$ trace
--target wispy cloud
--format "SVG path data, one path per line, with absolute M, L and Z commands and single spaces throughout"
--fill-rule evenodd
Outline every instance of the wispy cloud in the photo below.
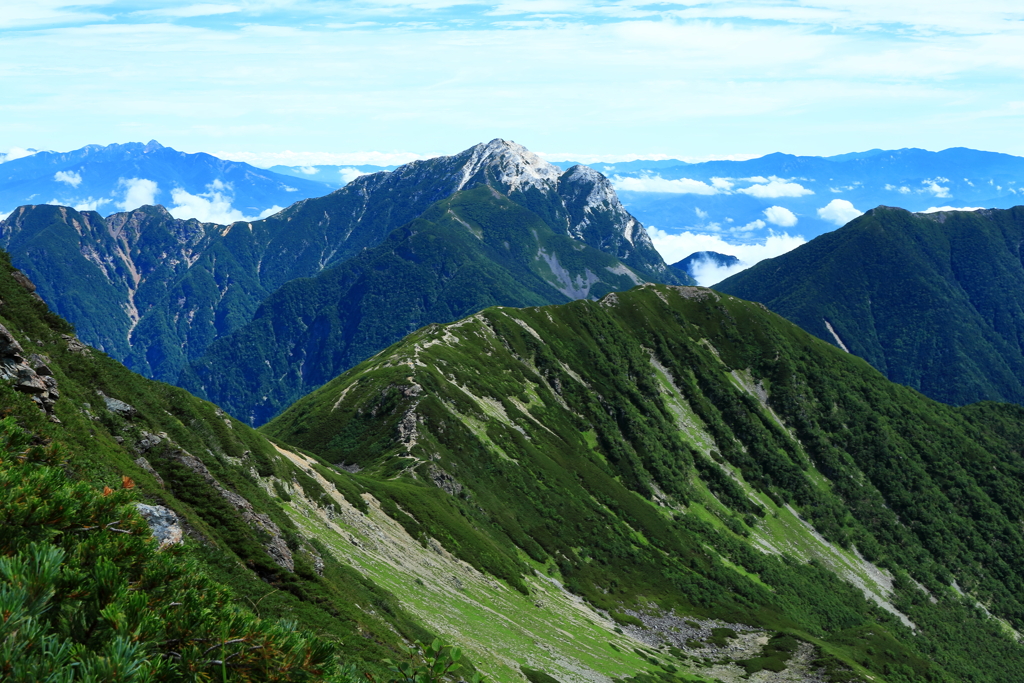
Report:
M 682 194 L 713 195 L 720 193 L 719 188 L 701 181 L 686 178 L 676 179 L 666 179 L 657 175 L 651 176 L 646 175 L 639 177 L 628 177 L 612 176 L 611 181 L 616 190 L 625 191 Z
M 186 18 L 203 17 L 241 12 L 242 7 L 235 5 L 204 3 L 198 3 L 179 6 L 172 6 L 154 9 L 134 11 L 132 15 L 150 18 Z
M 1024 153 L 1018 130 L 1024 79 L 1024 24 L 1020 8 L 1003 0 L 907 2 L 824 0 L 812 4 L 787 0 L 657 3 L 646 0 L 416 0 L 255 0 L 201 3 L 165 0 L 137 4 L 96 0 L 6 0 L 0 18 L 0 64 L 18 64 L 4 73 L 4 134 L 16 142 L 72 149 L 89 142 L 156 137 L 180 149 L 228 150 L 224 156 L 266 165 L 390 165 L 418 156 L 453 152 L 502 134 L 539 150 L 578 150 L 587 154 L 553 155 L 582 161 L 624 159 L 636 152 L 688 159 L 783 150 L 830 154 L 855 148 L 915 146 L 937 149 L 956 144 Z M 351 150 L 354 142 L 367 152 L 341 159 L 313 159 L 318 150 Z M 94 104 L 68 121 L 64 101 L 88 96 Z M 307 153 L 270 152 L 284 149 L 315 150 Z

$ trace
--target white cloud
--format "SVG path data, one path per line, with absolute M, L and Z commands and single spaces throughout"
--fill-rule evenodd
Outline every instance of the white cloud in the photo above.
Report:
M 12 212 L 4 212 L 0 211 L 0 221 L 4 220 L 9 216 L 10 216 Z
M 28 149 L 24 149 L 17 147 L 12 147 L 5 153 L 0 153 L 0 163 L 3 163 L 30 156 L 38 152 L 36 150 Z
M 181 188 L 174 188 L 171 193 L 174 206 L 168 210 L 174 217 L 182 219 L 195 218 L 202 222 L 226 224 L 238 221 L 247 220 L 242 212 L 232 207 L 233 196 L 226 194 L 232 189 L 230 184 L 226 184 L 219 180 L 215 180 L 206 186 L 207 192 L 194 195 Z
M 76 211 L 99 211 L 101 207 L 112 202 L 113 200 L 106 198 L 101 198 L 95 199 L 91 197 L 83 200 L 77 200 L 73 207 Z
M 216 179 L 206 186 L 207 192 L 194 195 L 181 188 L 174 188 L 171 193 L 174 206 L 168 210 L 172 216 L 181 219 L 194 218 L 202 222 L 228 224 L 238 221 L 250 221 L 265 218 L 282 210 L 282 207 L 275 205 L 263 211 L 257 216 L 245 216 L 240 210 L 233 208 L 233 186 Z
M 712 185 L 723 192 L 728 192 L 732 190 L 734 184 L 730 179 L 726 178 L 712 177 Z
M 844 225 L 863 213 L 855 208 L 850 201 L 841 199 L 834 199 L 824 207 L 818 209 L 817 213 L 819 217 L 840 226 Z
M 125 188 L 124 200 L 115 204 L 125 211 L 132 211 L 142 206 L 156 204 L 156 197 L 160 192 L 157 183 L 153 180 L 138 178 L 125 179 L 120 177 L 118 184 L 119 188 Z
M 922 181 L 922 185 L 925 186 L 924 191 L 933 193 L 936 198 L 947 198 L 951 197 L 948 186 L 947 188 L 938 184 L 944 182 L 949 182 L 947 178 L 938 177 L 934 179 L 927 179 Z
M 919 213 L 931 213 L 951 211 L 969 211 L 967 212 L 983 210 L 983 207 L 962 207 L 943 206 L 939 207 L 931 207 Z
M 771 232 L 763 241 L 744 244 L 730 244 L 719 235 L 686 231 L 675 235 L 651 226 L 648 232 L 656 249 L 668 263 L 674 263 L 698 251 L 712 251 L 736 256 L 740 261 L 734 266 L 722 269 L 709 263 L 697 269 L 695 279 L 703 286 L 710 286 L 765 259 L 781 255 L 805 243 L 803 236 Z
M 902 194 L 909 194 L 912 190 L 906 186 L 900 186 L 898 187 L 887 183 L 884 187 L 885 190 L 890 191 L 897 191 Z
M 760 219 L 755 220 L 742 226 L 731 227 L 728 232 L 741 236 L 747 236 L 751 233 L 762 229 L 766 227 L 766 222 Z
M 709 216 L 708 212 L 702 210 L 698 207 L 695 207 L 695 213 L 700 220 L 706 220 Z
M 260 219 L 266 218 L 277 213 L 281 211 L 286 207 L 275 205 L 261 212 L 258 217 Z
M 862 184 L 858 181 L 846 186 L 830 187 L 828 188 L 832 193 L 837 194 L 841 193 L 845 191 L 851 191 L 856 189 Z
M 54 176 L 55 181 L 66 183 L 72 187 L 78 187 L 82 180 L 82 176 L 78 173 L 73 171 L 69 172 L 61 171 L 57 171 Z
M 759 198 L 798 197 L 815 193 L 811 190 L 797 183 L 790 182 L 773 176 L 769 179 L 757 178 L 746 179 L 759 183 L 746 188 L 741 188 L 736 191 Z
M 719 189 L 702 181 L 685 178 L 677 179 L 666 179 L 656 175 L 655 176 L 629 177 L 612 176 L 611 181 L 615 189 L 623 191 L 668 193 L 679 194 L 714 195 L 719 193 Z
M 338 169 L 343 183 L 347 184 L 356 178 L 362 175 L 366 175 L 366 173 L 356 168 L 350 167 Z
M 317 174 L 321 171 L 314 166 L 307 165 L 298 167 L 297 170 L 302 173 L 308 175 L 313 175 Z
M 773 206 L 764 210 L 765 217 L 768 222 L 781 227 L 791 227 L 796 225 L 798 221 L 797 216 L 790 210 L 780 206 Z

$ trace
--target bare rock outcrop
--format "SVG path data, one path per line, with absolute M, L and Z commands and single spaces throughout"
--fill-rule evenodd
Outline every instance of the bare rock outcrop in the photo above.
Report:
M 43 300 L 36 291 L 36 287 L 29 277 L 19 270 L 16 269 L 11 272 L 11 276 L 14 281 L 25 289 L 37 300 L 42 302 Z
M 108 411 L 126 419 L 131 419 L 136 415 L 137 411 L 134 407 L 127 403 L 118 399 L 106 396 L 102 391 L 97 390 L 97 394 L 103 399 L 105 406 Z
M 89 351 L 90 347 L 79 340 L 76 336 L 64 334 L 60 336 L 65 341 L 69 352 L 76 353 L 83 355 L 87 355 Z
M 50 359 L 35 353 L 27 359 L 23 348 L 4 326 L 0 324 L 0 379 L 13 381 L 13 388 L 28 395 L 55 423 L 60 421 L 53 413 L 53 407 L 60 395 L 56 381 L 48 364 Z
M 433 484 L 450 495 L 457 496 L 462 493 L 463 487 L 454 477 L 436 465 L 431 463 L 428 469 L 428 474 Z
M 142 469 L 151 474 L 161 487 L 165 487 L 165 482 L 159 474 L 145 457 L 139 457 L 134 462 Z
M 153 506 L 140 503 L 136 503 L 136 508 L 149 525 L 153 535 L 158 541 L 161 548 L 171 545 L 181 543 L 183 539 L 183 529 L 176 514 L 171 510 L 163 506 Z

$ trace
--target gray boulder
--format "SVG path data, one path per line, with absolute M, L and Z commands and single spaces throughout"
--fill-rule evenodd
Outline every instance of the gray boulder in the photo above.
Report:
M 153 506 L 140 503 L 136 503 L 136 508 L 149 525 L 153 535 L 158 541 L 161 548 L 183 542 L 183 530 L 175 513 L 171 510 L 163 506 Z

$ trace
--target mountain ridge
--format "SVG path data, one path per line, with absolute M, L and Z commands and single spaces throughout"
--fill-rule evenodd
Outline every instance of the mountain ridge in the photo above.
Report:
M 984 399 L 1024 403 L 1024 314 L 1024 301 L 1018 293 L 1024 288 L 1024 274 L 1019 245 L 1024 236 L 1024 208 L 913 214 L 903 209 L 879 206 L 835 232 L 826 234 L 784 255 L 765 261 L 720 282 L 715 289 L 762 303 L 822 339 L 860 355 L 894 381 L 914 387 L 933 398 L 952 404 L 965 404 Z
M 384 242 L 311 278 L 291 280 L 264 301 L 248 324 L 212 343 L 204 355 L 184 369 L 178 384 L 216 402 L 255 426 L 263 423 L 302 395 L 425 324 L 450 322 L 492 305 L 518 306 L 562 303 L 577 298 L 593 298 L 643 282 L 643 278 L 613 256 L 552 230 L 537 214 L 516 204 L 486 184 L 460 191 L 435 204 L 414 221 L 392 232 Z
M 955 606 L 954 580 L 1016 626 L 1022 615 L 1011 556 L 1024 550 L 1014 478 L 1021 465 L 1021 407 L 989 404 L 953 409 L 885 380 L 865 362 L 813 338 L 760 306 L 705 289 L 649 285 L 556 307 L 488 309 L 458 322 L 425 327 L 302 399 L 262 429 L 365 477 L 394 481 L 395 507 L 410 535 L 429 534 L 458 558 L 515 586 L 535 571 L 547 572 L 592 604 L 613 614 L 625 630 L 690 654 L 699 643 L 658 628 L 673 612 L 712 616 L 763 628 L 785 613 L 790 633 L 834 655 L 833 645 L 882 638 L 871 647 L 880 660 L 860 655 L 852 669 L 831 671 L 828 680 L 852 680 L 862 675 L 891 680 L 1002 680 L 1017 663 L 1019 646 L 996 621 L 975 621 Z M 495 530 L 489 545 L 472 543 L 451 525 L 452 515 L 425 502 L 428 491 L 452 502 L 473 523 Z M 671 661 L 686 674 L 737 680 L 728 668 L 701 669 L 685 658 Z M 1004 547 L 997 526 L 1015 539 Z M 971 521 L 982 508 L 988 524 Z M 773 566 L 775 552 L 791 557 Z M 632 595 L 647 607 L 629 606 Z
M 623 209 L 605 177 L 561 172 L 521 146 L 498 139 L 472 147 L 457 155 L 413 162 L 391 171 L 362 176 L 326 196 L 302 200 L 263 220 L 218 224 L 181 221 L 168 216 L 165 209 L 146 208 L 102 218 L 90 214 L 89 223 L 98 225 L 87 240 L 74 225 L 87 223 L 81 213 L 69 208 L 59 212 L 45 206 L 19 208 L 0 224 L 0 246 L 12 248 L 12 260 L 33 279 L 59 312 L 81 327 L 85 340 L 109 351 L 146 376 L 173 382 L 186 364 L 199 358 L 214 339 L 228 334 L 249 321 L 261 302 L 290 279 L 312 276 L 382 242 L 392 230 L 416 218 L 432 204 L 462 188 L 490 184 L 539 215 L 552 226 L 616 256 L 647 279 L 675 280 L 637 221 Z M 171 269 L 154 268 L 151 280 L 137 281 L 118 275 L 115 286 L 103 271 L 132 272 L 134 258 L 155 262 L 184 248 L 190 254 Z M 137 241 L 129 249 L 118 229 L 133 224 Z M 88 299 L 93 290 L 97 300 L 72 305 L 66 295 L 75 292 Z M 62 253 L 61 263 L 34 256 L 44 253 Z M 92 251 L 103 255 L 106 265 L 93 262 Z M 31 211 L 39 214 L 39 220 L 28 221 Z M 189 232 L 187 248 L 181 230 Z M 87 283 L 101 282 L 98 289 Z

